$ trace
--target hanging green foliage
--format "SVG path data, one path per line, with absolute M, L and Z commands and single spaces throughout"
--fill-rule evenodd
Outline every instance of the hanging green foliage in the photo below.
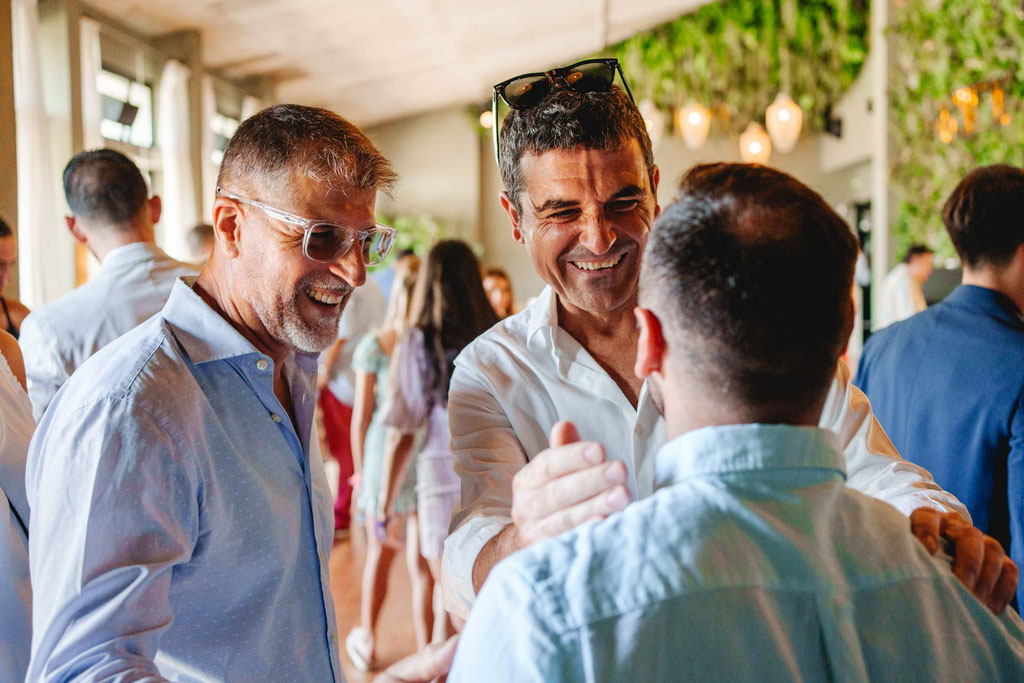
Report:
M 895 204 L 893 232 L 895 255 L 901 255 L 912 242 L 926 242 L 944 256 L 955 254 L 941 223 L 941 206 L 962 177 L 976 166 L 997 163 L 1024 165 L 1024 76 L 1019 64 L 1024 52 L 1024 3 L 1020 0 L 903 0 L 893 11 L 890 30 L 892 37 L 890 87 L 891 175 Z M 955 91 L 981 83 L 994 84 L 1004 93 L 1005 125 L 993 119 L 992 85 L 979 89 L 974 132 L 964 133 L 965 113 L 954 101 Z M 948 145 L 941 139 L 937 125 L 944 107 L 958 128 Z
M 724 0 L 707 4 L 695 12 L 629 39 L 614 47 L 638 98 L 650 97 L 660 108 L 669 109 L 695 101 L 712 108 L 721 133 L 739 133 L 751 120 L 763 120 L 765 110 L 780 91 L 787 91 L 804 110 L 806 125 L 815 131 L 823 128 L 826 111 L 851 84 L 860 71 L 867 54 L 868 0 Z

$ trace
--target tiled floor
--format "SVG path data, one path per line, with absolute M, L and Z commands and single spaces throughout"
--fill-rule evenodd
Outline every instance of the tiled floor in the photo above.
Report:
M 364 673 L 355 670 L 345 653 L 344 640 L 350 629 L 359 623 L 360 597 L 360 587 L 363 558 L 361 539 L 357 535 L 355 539 L 335 542 L 330 561 L 330 571 L 340 642 L 341 657 L 346 677 L 350 683 L 361 683 L 371 681 L 376 672 Z M 415 650 L 415 636 L 411 619 L 411 589 L 403 555 L 398 555 L 391 567 L 389 588 L 377 629 L 377 653 L 384 667 Z

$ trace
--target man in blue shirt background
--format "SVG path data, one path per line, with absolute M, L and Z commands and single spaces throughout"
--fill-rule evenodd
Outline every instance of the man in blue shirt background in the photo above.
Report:
M 844 459 L 836 433 L 816 426 L 837 363 L 854 324 L 850 291 L 857 248 L 849 229 L 818 195 L 781 172 L 755 165 L 717 164 L 693 168 L 682 181 L 679 198 L 656 221 L 645 251 L 637 313 L 640 328 L 636 372 L 647 379 L 664 414 L 669 440 L 656 456 L 658 491 L 604 520 L 590 522 L 513 554 L 493 568 L 477 599 L 461 637 L 450 680 L 529 681 L 574 680 L 940 680 L 1020 680 L 1024 674 L 1024 626 L 1016 612 L 982 602 L 952 573 L 947 556 L 932 556 L 895 508 L 847 487 Z M 1001 580 L 1016 580 L 1016 572 L 1006 572 Z
M 965 177 L 943 207 L 943 221 L 963 264 L 963 282 L 944 301 L 917 315 L 873 335 L 865 346 L 854 383 L 868 395 L 878 419 L 902 455 L 929 470 L 939 484 L 966 504 L 976 527 L 999 541 L 1018 565 L 1024 557 L 1024 300 L 1024 169 L 1000 165 L 979 168 Z M 1024 590 L 1018 585 L 1017 604 L 1024 600 Z

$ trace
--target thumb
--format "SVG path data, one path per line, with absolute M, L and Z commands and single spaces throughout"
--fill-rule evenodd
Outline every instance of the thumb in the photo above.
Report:
M 559 421 L 552 429 L 550 436 L 550 445 L 552 448 L 566 445 L 580 441 L 580 436 L 574 424 L 568 421 Z

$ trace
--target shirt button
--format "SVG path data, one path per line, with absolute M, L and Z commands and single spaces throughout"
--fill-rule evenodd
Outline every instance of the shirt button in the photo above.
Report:
M 266 371 L 269 366 L 267 359 L 259 358 L 256 363 L 257 368 L 261 371 Z
M 322 552 L 320 551 L 318 551 L 318 555 L 321 562 L 324 560 L 324 557 Z
M 336 643 L 337 641 L 337 635 L 334 633 L 331 634 L 331 639 L 333 643 Z
M 282 421 L 280 417 L 275 413 L 270 413 L 270 417 L 275 423 L 279 423 Z

